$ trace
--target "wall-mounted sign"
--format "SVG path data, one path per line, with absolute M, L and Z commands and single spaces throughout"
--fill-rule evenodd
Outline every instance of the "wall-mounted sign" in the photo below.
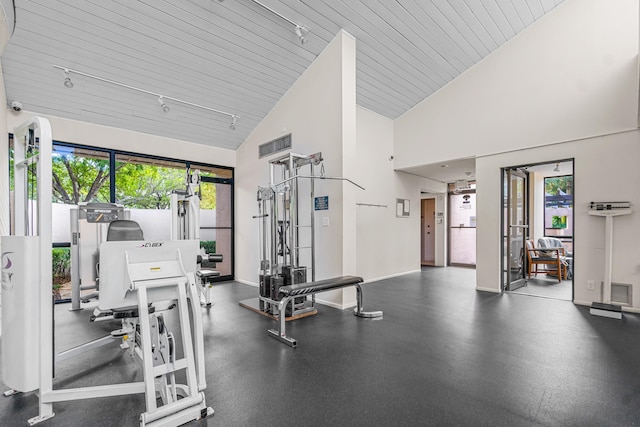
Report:
M 329 201 L 328 196 L 322 196 L 318 197 L 314 197 L 314 210 L 318 211 L 319 210 L 328 210 L 329 208 Z
M 397 198 L 396 201 L 396 216 L 399 217 L 409 217 L 410 215 L 410 200 L 408 199 L 403 199 Z

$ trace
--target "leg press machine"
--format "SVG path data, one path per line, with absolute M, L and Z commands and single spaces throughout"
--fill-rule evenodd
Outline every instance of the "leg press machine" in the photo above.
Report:
M 121 328 L 102 338 L 59 353 L 54 354 L 51 261 L 51 187 L 52 177 L 51 162 L 52 148 L 51 127 L 46 119 L 36 117 L 15 130 L 15 235 L 2 237 L 2 269 L 1 273 L 5 323 L 2 340 L 2 373 L 5 384 L 13 389 L 5 394 L 36 391 L 39 399 L 39 414 L 28 421 L 31 426 L 54 416 L 53 406 L 55 402 L 143 393 L 147 409 L 140 414 L 140 426 L 175 426 L 213 414 L 213 410 L 206 405 L 204 391 L 205 387 L 204 349 L 199 290 L 195 276 L 199 246 L 197 240 L 151 242 L 142 240 L 108 241 L 100 245 L 100 280 L 99 309 L 113 313 L 115 319 L 121 319 Z M 55 363 L 103 346 L 117 342 L 142 364 L 143 381 L 126 383 L 62 389 L 53 389 L 53 367 Z M 168 314 L 177 313 L 177 338 L 167 327 Z M 184 384 L 178 384 L 177 376 L 186 379 Z

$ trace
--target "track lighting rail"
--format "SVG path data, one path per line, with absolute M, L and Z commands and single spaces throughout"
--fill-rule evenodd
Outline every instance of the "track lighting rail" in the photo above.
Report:
M 112 80 L 80 71 L 57 65 L 54 64 L 53 67 L 64 71 L 65 78 L 64 85 L 69 88 L 73 88 L 74 85 L 69 75 L 74 74 L 117 86 L 154 96 L 157 100 L 164 112 L 169 112 L 170 108 L 166 101 L 174 102 L 205 110 L 219 114 L 229 116 L 231 119 L 230 129 L 234 130 L 238 119 L 240 116 L 235 114 L 198 104 L 180 99 L 168 96 L 162 94 Z

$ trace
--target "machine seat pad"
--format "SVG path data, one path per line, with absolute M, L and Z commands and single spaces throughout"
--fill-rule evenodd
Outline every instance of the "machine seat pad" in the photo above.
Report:
M 310 294 L 355 285 L 363 282 L 363 278 L 356 276 L 343 276 L 339 277 L 333 278 L 318 281 L 294 284 L 280 287 L 279 289 L 279 293 L 284 296 L 294 296 Z
M 196 272 L 196 275 L 200 277 L 206 278 L 211 277 L 216 277 L 220 276 L 220 272 L 215 270 L 207 269 L 201 269 Z

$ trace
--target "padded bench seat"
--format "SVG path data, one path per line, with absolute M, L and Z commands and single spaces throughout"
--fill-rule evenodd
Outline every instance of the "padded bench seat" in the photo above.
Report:
M 196 271 L 196 275 L 203 280 L 207 282 L 209 280 L 220 276 L 220 272 L 215 270 L 207 269 L 201 269 Z
M 382 311 L 364 312 L 362 301 L 362 290 L 360 285 L 363 281 L 363 277 L 353 276 L 342 276 L 334 278 L 311 282 L 294 284 L 280 287 L 279 294 L 283 297 L 278 303 L 278 330 L 272 329 L 268 331 L 272 336 L 293 347 L 297 347 L 297 341 L 286 335 L 286 322 L 284 313 L 287 306 L 296 297 L 352 286 L 356 286 L 356 299 L 357 305 L 354 314 L 359 317 L 373 318 L 382 317 Z
M 279 287 L 279 293 L 285 296 L 298 296 L 336 289 L 357 284 L 363 282 L 363 278 L 356 276 L 342 276 L 340 277 L 312 282 L 295 284 Z

